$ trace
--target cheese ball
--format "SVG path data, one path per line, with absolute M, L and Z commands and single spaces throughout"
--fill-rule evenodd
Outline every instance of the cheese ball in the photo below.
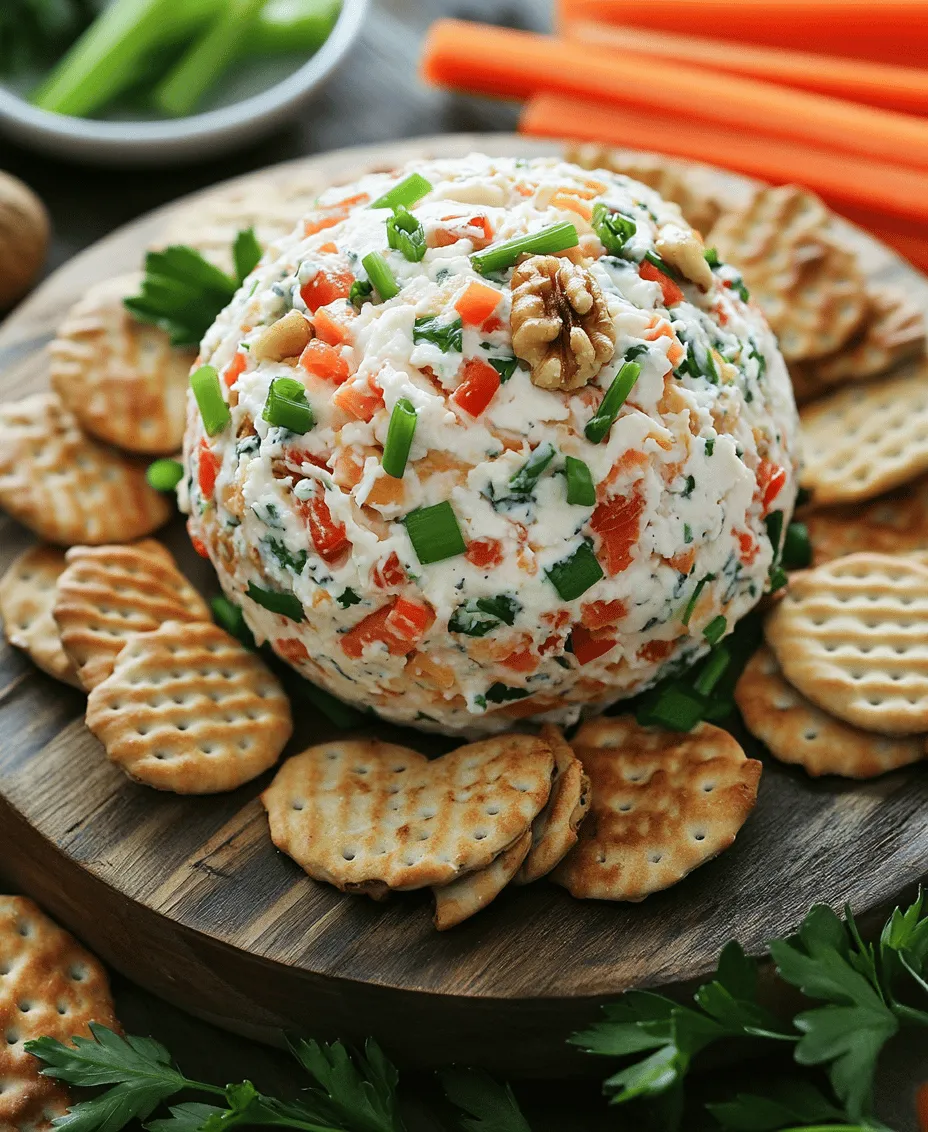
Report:
M 796 495 L 798 421 L 787 372 L 774 337 L 734 269 L 718 261 L 673 205 L 628 177 L 548 159 L 471 157 L 420 163 L 328 190 L 292 234 L 273 244 L 202 341 L 188 412 L 180 499 L 196 548 L 212 560 L 225 594 L 242 609 L 250 630 L 308 679 L 344 700 L 402 724 L 453 734 L 496 733 L 522 718 L 568 725 L 697 660 L 767 592 Z

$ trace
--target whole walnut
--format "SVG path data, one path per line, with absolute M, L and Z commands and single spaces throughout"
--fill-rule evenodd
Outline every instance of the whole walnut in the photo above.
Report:
M 0 310 L 8 308 L 26 293 L 39 275 L 46 256 L 49 234 L 49 221 L 47 213 L 39 198 L 23 182 L 8 174 L 0 172 Z

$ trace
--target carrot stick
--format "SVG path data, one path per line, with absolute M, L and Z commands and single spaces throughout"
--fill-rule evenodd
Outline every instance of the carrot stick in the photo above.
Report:
M 651 4 L 635 4 L 628 0 L 559 0 L 558 25 L 562 28 L 572 21 L 584 19 L 617 24 L 630 24 L 654 30 L 713 36 L 730 40 L 808 51 L 825 51 L 829 54 L 919 66 L 928 50 L 928 3 L 924 0 L 878 0 L 874 3 L 841 0 L 664 0 Z
M 734 44 L 723 39 L 712 39 L 632 27 L 580 21 L 568 25 L 564 32 L 570 38 L 597 46 L 637 52 L 642 55 L 773 82 L 893 110 L 928 115 L 928 70 L 769 47 Z
M 853 207 L 843 207 L 838 210 L 847 219 L 867 231 L 881 242 L 894 250 L 924 272 L 928 273 L 928 225 L 916 225 L 893 218 L 878 217 L 871 212 Z
M 520 131 L 531 135 L 580 140 L 654 151 L 721 166 L 776 184 L 802 183 L 816 192 L 835 208 L 852 207 L 909 221 L 928 223 L 928 173 L 768 137 L 708 123 L 689 122 L 682 128 L 678 117 L 619 108 L 611 104 L 582 101 L 552 94 L 541 94 L 528 101 L 520 120 Z
M 928 168 L 928 121 L 899 113 L 726 74 L 721 74 L 658 59 L 643 59 L 639 52 L 602 48 L 509 29 L 445 19 L 434 24 L 426 42 L 423 60 L 423 77 L 439 85 L 507 98 L 524 98 L 543 90 L 675 114 L 682 133 L 694 118 L 918 168 Z

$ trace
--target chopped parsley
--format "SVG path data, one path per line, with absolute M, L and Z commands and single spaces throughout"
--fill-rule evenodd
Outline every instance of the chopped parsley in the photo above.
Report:
M 438 346 L 443 352 L 457 351 L 462 353 L 462 343 L 463 327 L 462 320 L 458 318 L 449 323 L 442 323 L 437 316 L 424 316 L 415 319 L 413 331 L 413 343 L 418 344 L 425 342 Z

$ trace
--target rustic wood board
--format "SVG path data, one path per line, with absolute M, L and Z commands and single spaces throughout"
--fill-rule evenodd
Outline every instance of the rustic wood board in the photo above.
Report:
M 582 904 L 548 883 L 508 891 L 490 909 L 449 934 L 435 934 L 426 897 L 415 893 L 384 905 L 342 895 L 309 879 L 271 846 L 258 796 L 268 777 L 228 795 L 196 799 L 160 795 L 129 782 L 103 758 L 100 746 L 82 725 L 83 696 L 47 678 L 6 645 L 0 653 L 0 860 L 5 871 L 114 966 L 161 996 L 228 1028 L 273 1041 L 285 1028 L 359 1039 L 373 1032 L 403 1063 L 421 1066 L 472 1060 L 515 1076 L 582 1070 L 563 1042 L 571 1030 L 591 1020 L 600 1001 L 630 986 L 682 986 L 709 971 L 724 941 L 736 935 L 752 953 L 762 952 L 765 940 L 794 926 L 812 902 L 849 903 L 861 914 L 880 908 L 928 874 L 928 775 L 918 767 L 863 784 L 813 780 L 766 757 L 758 807 L 732 849 L 675 888 L 637 905 Z M 15 398 L 43 387 L 46 380 L 45 346 L 64 311 L 93 282 L 133 267 L 181 206 L 180 202 L 121 229 L 59 269 L 0 329 L 0 398 Z M 524 153 L 551 152 L 556 148 L 502 135 L 448 137 L 338 153 L 267 170 L 248 179 L 258 184 L 296 172 L 324 183 L 348 178 L 362 168 L 395 164 L 408 158 L 482 150 Z M 928 282 L 873 242 L 860 236 L 866 267 L 875 278 L 901 280 L 928 297 Z M 207 594 L 217 590 L 209 569 L 189 548 L 179 519 L 163 536 Z M 297 703 L 293 752 L 333 731 L 310 705 Z M 29 533 L 0 517 L 0 568 L 31 541 Z M 441 741 L 378 724 L 377 733 L 431 751 L 442 750 Z M 718 174 L 733 193 L 745 182 Z

